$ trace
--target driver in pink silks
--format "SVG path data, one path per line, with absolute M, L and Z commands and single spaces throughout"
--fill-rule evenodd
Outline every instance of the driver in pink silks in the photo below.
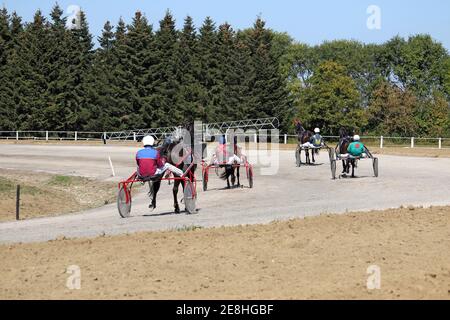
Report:
M 245 157 L 246 156 L 242 155 L 241 148 L 237 144 L 237 138 L 238 137 L 234 136 L 234 145 L 226 144 L 225 139 L 222 135 L 219 139 L 219 144 L 216 148 L 215 152 L 212 157 L 211 163 L 216 164 L 240 164 L 245 162 Z

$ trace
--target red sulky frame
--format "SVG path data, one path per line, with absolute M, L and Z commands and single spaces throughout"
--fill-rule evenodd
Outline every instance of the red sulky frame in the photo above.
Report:
M 196 188 L 196 180 L 195 175 L 190 171 L 195 163 L 193 160 L 192 162 L 186 170 L 185 170 L 189 175 L 184 174 L 183 176 L 179 177 L 163 177 L 158 180 L 165 181 L 174 181 L 179 180 L 183 181 L 183 186 L 186 187 L 187 180 L 193 183 L 189 184 L 194 199 L 197 195 Z M 126 203 L 128 204 L 131 200 L 131 191 L 132 185 L 136 182 L 146 182 L 139 178 L 136 171 L 129 178 L 125 180 L 118 183 L 119 191 L 122 186 L 124 190 L 126 190 L 125 194 L 126 196 Z M 184 156 L 176 166 L 182 163 L 191 153 Z M 128 190 L 128 185 L 130 186 Z
M 207 180 L 205 181 L 207 184 L 209 177 L 209 170 L 212 168 L 217 168 L 221 166 L 222 165 L 231 165 L 233 168 L 240 167 L 244 166 L 246 170 L 246 176 L 249 181 L 251 176 L 252 179 L 253 177 L 253 165 L 250 164 L 247 160 L 242 164 L 229 164 L 225 162 L 220 163 L 216 164 L 206 164 L 206 162 L 202 160 L 202 179 L 203 179 Z M 251 181 L 250 188 L 254 187 L 253 186 L 253 183 Z

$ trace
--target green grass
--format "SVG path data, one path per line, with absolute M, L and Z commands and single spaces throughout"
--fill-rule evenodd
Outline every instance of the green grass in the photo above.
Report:
M 63 186 L 68 186 L 73 184 L 79 181 L 76 181 L 82 179 L 78 177 L 67 176 L 61 175 L 55 175 L 57 176 L 53 176 L 49 181 L 48 184 L 52 185 Z
M 194 225 L 188 226 L 184 225 L 186 226 L 176 228 L 175 230 L 179 232 L 186 232 L 193 231 L 204 228 L 201 226 Z
M 0 193 L 9 193 L 15 190 L 15 186 L 16 187 L 13 182 L 5 178 L 1 177 L 0 178 Z
M 15 194 L 17 186 L 18 183 L 15 182 L 10 180 L 3 177 L 0 177 L 0 193 L 4 194 L 5 195 L 11 195 Z M 21 194 L 26 194 L 35 195 L 44 193 L 44 190 L 34 186 L 25 185 L 21 185 L 21 189 L 20 190 Z

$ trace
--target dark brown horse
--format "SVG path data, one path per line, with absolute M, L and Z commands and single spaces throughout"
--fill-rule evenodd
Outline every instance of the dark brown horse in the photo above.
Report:
M 184 126 L 182 137 L 169 137 L 164 140 L 161 146 L 157 147 L 162 157 L 166 158 L 166 161 L 171 164 L 184 171 L 184 175 L 192 181 L 194 176 L 197 165 L 196 163 L 190 167 L 191 163 L 196 161 L 198 157 L 194 155 L 194 128 L 193 124 L 188 124 Z M 156 199 L 162 180 L 150 181 L 150 188 L 149 195 L 152 200 L 150 207 L 154 209 L 156 206 Z M 184 183 L 180 180 L 175 180 L 173 185 L 174 213 L 180 213 L 180 209 L 177 196 L 180 184 L 181 184 L 184 191 Z
M 222 180 L 226 180 L 227 182 L 227 187 L 229 190 L 232 186 L 234 187 L 235 186 L 239 187 L 240 185 L 240 167 L 236 161 L 235 160 L 232 164 L 228 164 L 220 165 L 220 166 L 224 167 L 224 171 L 219 176 Z M 229 145 L 227 149 L 228 149 L 233 152 L 233 154 L 240 158 L 242 157 L 242 153 L 241 149 L 237 144 L 237 136 L 234 136 L 233 141 L 233 145 Z M 237 177 L 237 184 L 235 184 L 236 180 Z M 230 176 L 231 178 L 231 185 L 230 182 Z M 230 154 L 231 156 L 231 152 L 229 152 Z M 227 159 L 224 160 L 227 161 Z
M 347 154 L 348 152 L 348 147 L 353 140 L 352 136 L 347 129 L 343 128 L 342 127 L 339 131 L 339 144 L 338 146 L 339 150 L 339 154 Z M 351 177 L 354 177 L 354 171 L 356 164 L 356 163 L 355 159 L 351 159 L 347 158 L 348 159 L 342 159 L 343 170 L 342 173 L 345 174 L 349 174 L 350 169 L 350 165 L 352 168 L 352 172 Z
M 300 147 L 304 144 L 310 142 L 311 138 L 312 138 L 313 134 L 310 130 L 305 130 L 301 124 L 297 124 L 296 131 L 297 131 L 298 139 L 298 143 Z M 304 149 L 306 157 L 306 164 L 311 164 L 309 152 L 309 148 L 305 148 L 307 149 Z M 311 150 L 312 160 L 314 164 L 315 162 L 314 154 L 315 154 L 317 150 Z M 299 153 L 299 159 L 301 159 L 301 152 L 302 148 L 300 148 Z

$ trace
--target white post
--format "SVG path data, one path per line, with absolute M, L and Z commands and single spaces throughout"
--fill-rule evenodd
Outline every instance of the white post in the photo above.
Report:
M 441 149 L 442 149 L 442 138 L 439 138 L 438 141 L 438 148 Z
M 255 133 L 254 136 L 254 143 L 257 143 L 257 133 Z
M 49 138 L 48 131 L 46 131 L 46 140 L 47 142 Z
M 284 144 L 287 144 L 287 134 L 284 134 Z
M 383 147 L 383 136 L 380 136 L 380 149 L 384 148 Z
M 411 137 L 411 148 L 414 148 L 414 137 Z
M 19 140 L 19 131 L 16 131 L 16 140 Z
M 74 140 L 77 141 L 77 131 L 75 131 L 74 136 Z
M 109 155 L 109 162 L 112 173 L 112 176 L 115 177 L 115 173 L 111 158 Z
M 136 141 L 136 134 L 137 133 L 133 132 L 133 141 L 137 142 Z

